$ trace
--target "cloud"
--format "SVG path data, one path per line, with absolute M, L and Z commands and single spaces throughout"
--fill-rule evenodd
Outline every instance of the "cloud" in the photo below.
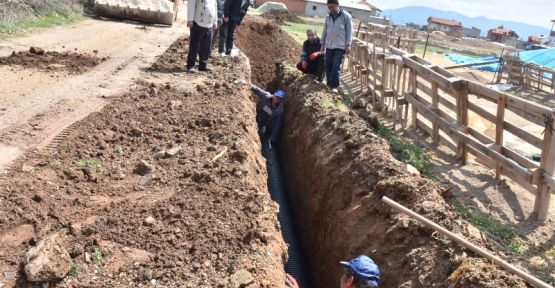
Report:
M 492 19 L 507 20 L 521 22 L 551 28 L 551 20 L 555 18 L 555 1 L 551 0 L 529 0 L 525 1 L 517 0 L 491 0 L 487 1 L 479 0 L 400 0 L 395 1 L 387 0 L 370 0 L 369 2 L 383 10 L 411 6 L 424 6 L 432 8 L 450 11 L 454 11 L 465 15 L 474 17 L 479 16 L 484 16 Z

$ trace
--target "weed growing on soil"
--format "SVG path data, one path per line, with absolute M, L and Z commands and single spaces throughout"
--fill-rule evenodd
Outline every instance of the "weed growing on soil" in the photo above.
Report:
M 475 212 L 463 206 L 459 201 L 453 200 L 452 204 L 455 210 L 459 213 L 470 223 L 475 226 L 479 229 L 483 231 L 488 232 L 501 239 L 507 241 L 513 240 L 517 235 L 513 229 L 506 227 L 487 216 Z
M 430 176 L 433 168 L 431 161 L 431 157 L 421 148 L 407 140 L 397 135 L 390 129 L 386 127 L 381 122 L 378 127 L 378 133 L 385 139 L 389 142 L 391 150 L 394 154 L 399 156 L 406 162 L 410 164 L 419 170 L 422 174 L 426 176 Z
M 518 238 L 516 238 L 509 244 L 508 249 L 513 253 L 518 255 L 522 255 L 524 252 L 528 250 L 528 246 L 525 242 Z
M 69 270 L 69 275 L 73 277 L 77 277 L 80 273 L 80 267 L 74 262 L 71 267 L 70 272 Z
M 322 108 L 329 110 L 336 110 L 344 112 L 347 112 L 348 110 L 346 106 L 342 101 L 334 100 L 333 100 L 329 98 L 325 98 L 322 102 Z
M 102 165 L 101 161 L 97 159 L 92 158 L 90 159 L 83 159 L 78 162 L 79 167 L 82 168 L 93 168 L 97 171 L 101 171 L 102 169 Z
M 351 94 L 347 92 L 343 92 L 341 93 L 343 101 L 343 102 L 349 105 L 350 105 L 355 101 L 355 97 Z
M 117 146 L 115 149 L 116 153 L 120 154 L 118 155 L 123 155 L 125 152 L 125 148 L 121 146 Z
M 98 261 L 102 259 L 103 257 L 102 253 L 100 253 L 102 252 L 97 250 L 91 254 L 91 259 L 94 261 Z

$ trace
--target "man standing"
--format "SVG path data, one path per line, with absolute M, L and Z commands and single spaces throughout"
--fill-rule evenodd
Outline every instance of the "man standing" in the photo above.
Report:
M 224 14 L 223 23 L 220 28 L 220 32 L 219 53 L 223 54 L 225 50 L 225 55 L 230 55 L 233 47 L 234 34 L 237 26 L 239 26 L 243 20 L 248 10 L 250 4 L 248 0 L 225 0 L 224 7 Z
M 277 146 L 281 135 L 281 131 L 285 114 L 285 107 L 283 101 L 286 97 L 286 93 L 281 90 L 277 90 L 273 95 L 253 84 L 251 84 L 251 90 L 257 94 L 261 99 L 260 111 L 257 114 L 257 121 L 261 129 L 261 134 L 269 141 L 272 146 Z
M 221 28 L 223 21 L 223 16 L 224 0 L 216 0 L 217 2 L 217 28 L 213 31 L 212 35 L 211 44 L 211 52 L 213 51 L 216 43 L 219 37 L 219 32 Z
M 311 74 L 317 76 L 318 81 L 321 82 L 323 77 L 324 67 L 324 58 L 321 52 L 322 45 L 321 44 L 320 39 L 317 35 L 315 29 L 308 29 L 306 33 L 307 33 L 307 40 L 303 44 L 303 50 L 301 56 L 301 61 L 297 64 L 297 68 L 301 71 L 306 74 Z
M 207 67 L 207 62 L 210 54 L 212 30 L 217 28 L 217 4 L 216 0 L 189 0 L 188 7 L 187 25 L 190 29 L 189 50 L 187 59 L 186 70 L 189 72 L 194 72 L 197 55 L 199 56 L 199 64 L 198 66 L 200 71 L 208 71 L 212 70 Z
M 350 14 L 341 9 L 340 9 L 338 0 L 327 0 L 327 4 L 329 13 L 325 20 L 324 28 L 322 36 L 322 52 L 325 52 L 325 64 L 327 83 L 328 87 L 336 94 L 338 91 L 340 75 L 340 69 L 344 55 L 350 53 L 352 38 L 352 18 Z
M 379 269 L 372 259 L 365 255 L 361 255 L 349 261 L 341 261 L 340 263 L 345 266 L 345 271 L 343 275 L 340 280 L 340 288 L 373 288 L 378 287 L 378 283 L 380 279 L 380 274 Z

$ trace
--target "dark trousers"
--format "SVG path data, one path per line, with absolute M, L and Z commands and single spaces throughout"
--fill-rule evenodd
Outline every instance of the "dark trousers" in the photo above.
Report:
M 225 52 L 228 56 L 230 54 L 233 47 L 234 34 L 236 29 L 237 25 L 233 20 L 229 19 L 228 22 L 224 22 L 220 28 L 220 30 L 219 53 L 223 53 L 225 48 Z
M 307 70 L 302 69 L 301 63 L 300 61 L 297 65 L 297 69 L 298 69 L 304 73 L 313 75 L 317 76 L 318 80 L 318 81 L 322 81 L 324 72 L 324 57 L 325 56 L 321 55 L 316 58 L 316 59 L 312 61 L 308 60 L 308 69 L 305 69 Z
M 332 88 L 338 88 L 339 86 L 340 70 L 343 59 L 346 50 L 340 49 L 326 49 L 325 60 L 325 66 L 327 82 L 328 87 Z
M 209 57 L 210 51 L 212 28 L 207 28 L 199 26 L 196 22 L 193 22 L 193 26 L 190 32 L 189 46 L 189 50 L 187 58 L 187 68 L 191 68 L 195 66 L 195 62 L 198 54 L 199 58 L 199 69 L 205 69 L 207 66 L 207 62 Z
M 222 24 L 220 22 L 222 21 L 219 21 L 218 25 L 216 30 L 212 31 L 211 38 L 211 43 L 210 56 L 212 52 L 213 51 L 216 45 L 216 44 L 219 40 L 219 33 Z

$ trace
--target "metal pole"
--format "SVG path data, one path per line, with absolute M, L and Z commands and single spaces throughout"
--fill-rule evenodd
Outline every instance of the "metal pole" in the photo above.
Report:
M 490 260 L 495 264 L 502 267 L 525 280 L 535 287 L 544 288 L 554 288 L 552 286 L 517 268 L 497 256 L 494 255 L 490 252 L 482 248 L 475 245 L 462 237 L 451 232 L 428 219 L 420 215 L 396 202 L 384 196 L 382 199 L 385 203 L 398 210 L 412 217 L 448 238 L 464 247 L 469 249 L 482 256 Z
M 428 33 L 425 45 L 425 48 L 423 54 L 423 58 L 425 58 L 426 53 L 428 45 L 428 41 L 429 41 L 430 34 Z

